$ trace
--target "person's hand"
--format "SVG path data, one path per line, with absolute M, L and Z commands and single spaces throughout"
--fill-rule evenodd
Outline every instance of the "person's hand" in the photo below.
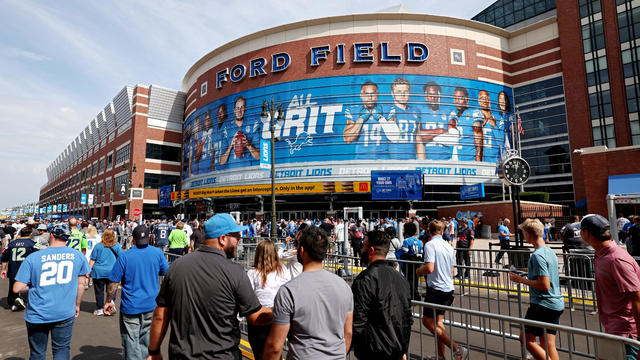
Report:
M 5 270 L 1 272 L 0 273 L 0 278 L 5 279 L 7 276 L 7 271 Z
M 80 308 L 78 305 L 76 305 L 75 310 L 75 318 L 77 318 L 79 316 Z
M 110 302 L 106 302 L 103 309 L 104 314 L 108 315 L 108 316 L 112 315 L 112 313 L 115 308 L 115 306 L 113 302 L 109 301 Z
M 517 283 L 521 283 L 521 277 L 515 273 L 511 272 L 509 274 L 510 280 Z
M 162 356 L 160 352 L 159 354 L 155 355 L 148 355 L 146 359 L 149 360 L 162 360 Z

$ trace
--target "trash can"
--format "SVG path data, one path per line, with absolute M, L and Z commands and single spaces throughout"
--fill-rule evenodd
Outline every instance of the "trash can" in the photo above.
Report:
M 481 229 L 480 230 L 480 238 L 487 239 L 491 239 L 491 226 L 489 225 L 482 225 Z
M 569 276 L 574 277 L 586 278 L 593 279 L 593 260 L 594 250 L 590 249 L 570 249 L 567 258 Z M 592 291 L 594 283 L 593 281 L 579 280 L 571 280 L 571 286 L 575 289 L 587 290 Z
M 528 266 L 528 261 L 530 256 L 529 247 L 512 246 L 510 250 L 519 250 L 517 251 L 511 251 L 507 254 L 509 254 L 509 264 L 513 266 L 518 269 L 527 268 Z

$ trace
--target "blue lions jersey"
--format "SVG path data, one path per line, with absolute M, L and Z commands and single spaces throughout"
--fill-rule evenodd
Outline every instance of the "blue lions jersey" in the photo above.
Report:
M 441 108 L 442 113 L 435 112 L 427 106 L 425 106 L 421 115 L 421 129 L 425 130 L 436 129 L 448 129 L 449 118 Z M 451 160 L 453 152 L 453 146 L 440 144 L 429 141 L 424 144 L 426 155 L 426 159 L 431 160 Z
M 212 133 L 212 137 L 214 150 L 215 162 L 215 170 L 222 170 L 226 168 L 226 164 L 221 166 L 220 161 L 220 156 L 222 153 L 223 130 L 224 124 L 222 126 L 214 125 L 214 130 Z
M 511 139 L 511 129 L 512 121 L 511 114 L 509 113 L 498 112 L 495 116 L 498 124 L 503 123 L 503 129 L 505 137 L 504 142 L 503 151 L 508 148 L 512 148 L 513 146 Z
M 345 109 L 345 118 L 350 121 L 356 122 L 360 119 L 364 121 L 358 137 L 355 142 L 355 155 L 356 159 L 389 159 L 389 142 L 384 133 L 381 125 L 379 121 L 383 116 L 383 112 L 382 107 L 378 105 L 370 111 L 362 106 L 351 106 Z
M 213 129 L 210 129 L 203 132 L 200 140 L 203 144 L 202 149 L 202 153 L 197 165 L 199 174 L 210 172 L 213 159 L 213 150 L 212 137 Z
M 260 148 L 261 132 L 260 125 L 260 121 L 256 120 L 250 120 L 245 118 L 242 124 L 238 126 L 235 121 L 229 121 L 223 126 L 222 145 L 222 151 L 225 152 L 229 149 L 236 133 L 240 130 L 245 135 L 249 144 L 255 148 Z M 258 162 L 251 154 L 247 146 L 246 145 L 240 158 L 236 156 L 234 149 L 231 150 L 227 163 L 229 168 L 233 168 L 253 165 Z
M 79 250 L 66 247 L 50 247 L 31 254 L 23 262 L 14 280 L 30 285 L 28 306 L 24 318 L 28 323 L 47 323 L 61 321 L 75 316 L 75 304 L 78 287 L 78 277 L 89 274 L 90 268 L 86 258 Z
M 391 121 L 395 121 L 399 128 L 400 132 L 400 137 L 399 142 L 391 145 L 392 159 L 405 160 L 416 159 L 415 135 L 417 127 L 420 122 L 420 115 L 413 107 L 409 106 L 404 110 L 393 104 L 390 109 L 387 118 Z
M 451 117 L 457 119 L 457 125 L 460 135 L 459 144 L 457 149 L 458 159 L 460 161 L 475 161 L 476 153 L 474 138 L 474 125 L 481 126 L 483 117 L 480 112 L 478 119 L 478 111 L 474 111 L 472 115 L 469 109 L 459 116 L 455 110 L 451 113 Z
M 483 153 L 483 161 L 495 163 L 499 160 L 504 144 L 505 135 L 504 128 L 504 122 L 496 119 L 496 126 L 492 126 L 488 121 L 483 127 L 483 144 L 484 148 Z

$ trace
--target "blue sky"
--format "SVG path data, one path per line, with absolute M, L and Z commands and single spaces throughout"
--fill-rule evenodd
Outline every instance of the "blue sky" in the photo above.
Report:
M 127 1 L 60 1 L 0 0 L 0 125 L 3 131 L 0 149 L 0 209 L 38 200 L 39 188 L 46 183 L 46 168 L 58 155 L 125 85 L 152 84 L 178 89 L 188 68 L 206 53 L 236 38 L 270 27 L 317 17 L 372 12 L 398 5 L 395 1 L 374 0 L 328 1 L 171 1 L 167 0 Z M 418 0 L 403 2 L 412 12 L 470 18 L 495 0 L 458 1 Z

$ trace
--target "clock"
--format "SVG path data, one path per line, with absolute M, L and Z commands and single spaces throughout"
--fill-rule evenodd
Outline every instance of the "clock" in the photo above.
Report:
M 529 165 L 523 158 L 516 156 L 506 159 L 498 168 L 498 175 L 501 181 L 506 185 L 521 185 L 527 182 L 529 178 L 530 174 L 530 169 Z

